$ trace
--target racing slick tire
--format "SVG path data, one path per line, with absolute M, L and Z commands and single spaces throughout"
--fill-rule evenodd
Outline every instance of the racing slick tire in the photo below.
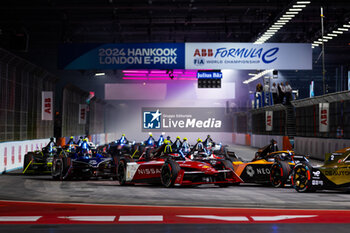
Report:
M 174 161 L 170 159 L 166 161 L 165 162 L 161 169 L 161 182 L 164 187 L 168 188 L 173 187 L 176 179 L 180 170 L 181 170 L 180 166 Z
M 306 163 L 300 163 L 296 165 L 295 166 L 293 170 L 291 178 L 292 178 L 292 184 L 296 191 L 299 192 L 303 193 L 304 192 L 314 192 L 315 190 L 312 185 L 312 166 Z
M 123 158 L 118 162 L 117 171 L 117 179 L 119 182 L 121 186 L 123 186 L 127 184 L 126 179 L 126 170 L 127 162 L 131 160 L 129 157 L 125 157 L 127 158 Z
M 52 171 L 52 176 L 54 180 L 67 180 L 69 179 L 69 175 L 67 173 L 69 169 L 70 163 L 70 158 L 64 157 L 58 157 L 53 160 Z
M 32 152 L 28 152 L 24 157 L 23 171 L 26 175 L 25 171 L 28 169 L 29 169 L 31 161 L 32 161 L 34 153 Z
M 284 187 L 288 179 L 291 172 L 291 169 L 289 164 L 285 161 L 277 161 L 271 166 L 270 171 L 270 180 L 273 187 L 277 188 Z
M 234 171 L 234 168 L 232 162 L 229 160 L 223 160 L 221 161 L 223 165 L 223 169 L 227 170 L 231 170 Z M 220 187 L 227 187 L 233 185 L 239 185 L 239 183 L 232 184 L 228 183 L 219 183 L 221 184 L 216 184 Z

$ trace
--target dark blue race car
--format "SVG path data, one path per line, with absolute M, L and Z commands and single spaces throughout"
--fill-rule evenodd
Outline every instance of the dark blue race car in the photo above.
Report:
M 89 179 L 93 177 L 111 178 L 116 179 L 116 167 L 117 161 L 115 156 L 113 157 L 107 153 L 98 153 L 96 149 L 94 149 L 87 151 L 83 151 L 78 148 L 74 148 L 69 150 L 62 150 L 59 155 L 55 156 L 52 163 L 52 175 L 53 179 L 58 180 L 80 179 L 85 180 Z

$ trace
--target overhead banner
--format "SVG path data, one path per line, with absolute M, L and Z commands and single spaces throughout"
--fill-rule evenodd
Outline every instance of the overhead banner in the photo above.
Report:
M 273 127 L 273 111 L 266 111 L 266 131 L 272 131 Z
M 329 132 L 329 103 L 319 103 L 319 131 L 322 132 Z
M 142 132 L 233 132 L 233 121 L 232 117 L 228 114 L 226 114 L 226 108 L 197 108 L 142 108 L 142 123 Z
M 115 69 L 183 69 L 185 65 L 184 56 L 185 58 L 184 49 L 185 45 L 182 43 L 139 43 L 131 44 L 125 43 L 127 44 L 69 44 L 61 45 L 59 51 L 59 67 L 62 69 L 79 69 L 83 70 L 88 69 L 98 69 L 102 70 Z
M 257 44 L 249 43 L 186 43 L 185 46 L 185 69 L 235 69 L 240 70 L 265 69 L 288 70 L 294 69 L 303 70 L 308 70 L 312 69 L 312 48 L 310 44 L 272 43 Z
M 87 105 L 85 104 L 79 104 L 79 122 L 77 123 L 82 124 L 86 124 L 87 110 Z
M 42 114 L 41 119 L 44 120 L 53 120 L 53 92 L 51 91 L 43 91 L 42 94 Z
M 64 69 L 77 69 L 81 70 L 90 69 L 106 70 L 111 69 L 220 69 L 257 70 L 269 69 L 284 70 L 312 70 L 312 51 L 311 44 L 293 43 L 266 43 L 262 44 L 246 43 L 137 43 L 127 44 L 65 44 L 60 46 L 59 53 L 59 68 Z

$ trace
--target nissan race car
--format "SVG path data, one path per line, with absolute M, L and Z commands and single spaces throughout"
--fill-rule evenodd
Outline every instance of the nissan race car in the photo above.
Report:
M 320 166 L 314 166 L 314 167 L 307 163 L 301 163 L 296 165 L 292 173 L 292 184 L 296 191 L 301 192 L 310 192 L 323 189 L 342 189 L 349 190 L 350 186 L 350 147 L 345 148 L 335 152 L 326 154 L 324 164 Z
M 274 187 L 284 187 L 286 183 L 290 183 L 290 178 L 291 172 L 295 165 L 302 162 L 308 162 L 307 157 L 300 155 L 295 155 L 293 151 L 279 151 L 271 152 L 271 146 L 270 144 L 258 150 L 255 157 L 252 161 L 247 162 L 237 157 L 233 163 L 234 170 L 239 177 L 246 183 L 270 184 Z
M 53 148 L 53 152 L 49 152 L 48 148 L 44 147 L 41 151 L 39 150 L 32 152 L 28 152 L 24 157 L 23 170 L 22 174 L 38 174 L 49 173 L 51 172 L 52 162 L 54 156 L 57 152 L 57 148 Z
M 87 153 L 83 153 L 78 146 L 74 147 L 69 150 L 62 150 L 59 154 L 54 156 L 52 163 L 52 168 L 51 173 L 54 180 L 59 180 L 80 179 L 87 180 L 93 177 L 111 178 L 116 179 L 116 158 L 111 156 L 107 153 L 98 154 L 96 149 L 92 149 Z
M 141 183 L 156 184 L 161 184 L 165 187 L 182 186 L 193 186 L 203 184 L 215 184 L 219 186 L 224 187 L 238 183 L 243 181 L 235 174 L 231 161 L 222 159 L 223 160 L 217 160 L 215 164 L 212 164 L 200 161 L 193 161 L 187 158 L 180 153 L 171 152 L 171 145 L 164 144 L 156 150 L 153 148 L 146 148 L 146 150 L 138 160 L 134 160 L 129 156 L 125 156 L 120 159 L 117 169 L 117 177 L 120 184 L 121 185 Z

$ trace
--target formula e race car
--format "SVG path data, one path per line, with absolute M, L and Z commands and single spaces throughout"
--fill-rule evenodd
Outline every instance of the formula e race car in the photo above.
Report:
M 52 163 L 52 169 L 51 171 L 53 179 L 58 180 L 80 179 L 87 180 L 93 177 L 111 178 L 116 179 L 116 158 L 111 156 L 107 153 L 97 153 L 97 149 L 93 149 L 87 152 L 83 151 L 78 147 L 76 147 L 69 150 L 65 148 L 57 155 L 54 156 Z
M 246 162 L 237 157 L 233 163 L 234 170 L 240 177 L 245 183 L 254 183 L 271 185 L 274 187 L 284 187 L 286 183 L 290 183 L 290 178 L 291 172 L 295 165 L 302 162 L 308 162 L 307 157 L 300 155 L 295 155 L 293 151 L 271 151 L 271 144 L 259 149 L 255 156 L 254 160 Z
M 310 192 L 323 189 L 344 189 L 348 191 L 350 188 L 350 147 L 345 148 L 335 152 L 326 154 L 324 164 L 320 166 L 314 166 L 314 167 L 307 163 L 301 163 L 296 165 L 293 170 L 291 178 L 293 187 L 299 192 Z
M 48 148 L 44 147 L 41 151 L 39 150 L 32 152 L 28 152 L 24 157 L 23 170 L 22 174 L 38 174 L 49 173 L 51 172 L 52 162 L 54 156 L 57 152 L 58 147 L 53 148 L 52 152 L 49 152 Z
M 215 184 L 222 187 L 225 187 L 243 181 L 234 173 L 231 161 L 223 159 L 217 160 L 215 164 L 212 164 L 200 161 L 193 161 L 187 158 L 180 153 L 171 152 L 171 145 L 163 144 L 162 146 L 156 149 L 152 148 L 147 148 L 140 158 L 136 161 L 129 156 L 125 156 L 120 159 L 117 169 L 117 177 L 120 184 L 121 185 L 140 183 L 157 184 L 161 184 L 165 187 L 182 186 L 193 186 L 203 184 Z

